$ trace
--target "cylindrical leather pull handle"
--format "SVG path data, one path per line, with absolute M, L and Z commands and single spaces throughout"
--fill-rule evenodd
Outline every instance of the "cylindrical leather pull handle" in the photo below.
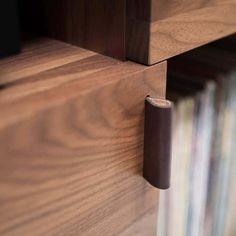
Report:
M 148 96 L 145 100 L 145 116 L 144 139 L 144 158 L 143 175 L 146 180 L 152 185 L 157 188 L 166 189 L 170 187 L 171 161 L 171 147 L 172 113 L 172 109 L 173 105 L 169 100 L 153 98 Z

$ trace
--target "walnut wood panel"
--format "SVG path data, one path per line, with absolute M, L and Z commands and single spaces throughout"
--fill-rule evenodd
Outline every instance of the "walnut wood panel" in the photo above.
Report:
M 125 50 L 125 34 L 126 0 L 46 0 L 20 0 L 21 7 L 23 27 L 25 30 L 38 33 L 40 32 L 48 36 L 82 47 L 119 59 L 124 60 L 126 55 Z
M 236 0 L 227 0 L 223 1 L 219 0 L 177 1 L 153 0 L 148 1 L 140 0 L 136 1 L 132 0 L 127 0 L 127 40 L 126 38 L 127 54 L 128 58 L 142 63 L 150 65 L 169 58 L 212 41 L 236 32 Z
M 51 68 L 38 69 L 10 86 L 5 86 L 0 92 L 0 194 L 0 235 L 9 236 L 28 235 L 32 236 L 45 235 L 69 236 L 76 235 L 96 236 L 135 235 L 137 229 L 141 235 L 149 236 L 154 235 L 158 200 L 158 191 L 149 185 L 142 177 L 143 141 L 143 111 L 144 99 L 147 94 L 158 97 L 165 97 L 165 90 L 166 62 L 151 67 L 147 67 L 130 62 L 122 62 L 96 54 L 92 55 L 88 52 L 88 56 L 62 65 L 60 61 Z M 34 59 L 34 64 L 39 66 L 41 58 L 32 57 L 34 46 L 25 56 L 26 61 Z M 19 78 L 23 75 L 19 67 L 10 79 Z M 9 67 L 17 68 L 18 59 L 7 62 Z M 10 72 L 5 63 L 5 75 Z M 144 221 L 147 216 L 150 222 Z
M 22 50 L 20 54 L 0 60 L 0 87 L 12 86 L 15 84 L 20 82 L 28 77 L 32 75 L 70 63 L 95 55 L 95 52 L 90 51 L 54 40 L 49 40 L 45 38 L 32 38 L 27 40 L 23 41 L 22 46 Z
M 133 224 L 120 234 L 119 236 L 136 236 L 153 235 L 157 235 L 157 228 L 153 226 L 156 225 L 157 225 L 156 214 L 156 208 L 153 208 L 147 212 L 133 223 Z

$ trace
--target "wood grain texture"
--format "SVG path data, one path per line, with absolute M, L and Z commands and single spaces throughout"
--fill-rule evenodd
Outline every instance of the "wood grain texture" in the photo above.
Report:
M 42 37 L 37 39 L 33 38 L 23 41 L 22 46 L 22 50 L 20 54 L 0 60 L 0 86 L 8 86 L 13 85 L 23 80 L 32 75 L 51 69 L 71 63 L 95 55 L 95 53 L 78 47 L 74 47 L 68 44 L 54 40 L 49 40 Z
M 125 34 L 126 0 L 42 0 L 20 0 L 21 7 L 23 27 L 25 30 L 38 33 L 40 32 L 45 35 L 82 47 L 119 59 L 125 60 L 126 56 L 125 49 Z
M 137 230 L 141 235 L 149 236 L 154 235 L 156 225 L 151 223 L 156 222 L 158 198 L 158 191 L 152 187 L 142 178 L 143 138 L 143 112 L 144 98 L 148 93 L 152 96 L 165 97 L 165 90 L 166 62 L 151 67 L 147 67 L 130 62 L 122 62 L 97 54 L 92 55 L 88 52 L 86 57 L 62 65 L 60 61 L 51 68 L 45 68 L 20 79 L 22 73 L 19 68 L 14 73 L 11 78 L 16 77 L 18 82 L 10 86 L 4 87 L 0 92 L 0 194 L 0 235 L 9 236 L 29 235 L 31 236 L 48 235 L 66 236 L 79 235 L 93 236 L 136 235 Z M 33 50 L 24 49 L 28 52 L 25 57 L 25 61 L 34 59 L 34 64 L 39 65 L 42 58 L 38 59 L 32 56 Z M 9 67 L 17 68 L 18 59 L 7 62 Z M 3 62 L 5 75 L 11 72 Z M 145 221 L 146 216 L 150 222 Z M 44 56 L 50 58 L 49 54 Z
M 139 0 L 139 4 L 135 4 L 134 0 L 128 0 L 127 35 L 126 43 L 127 49 L 127 57 L 141 63 L 150 65 L 161 61 L 182 53 L 220 38 L 235 33 L 236 31 L 236 0 L 227 0 L 223 1 L 217 0 L 180 1 L 164 1 L 157 0 L 147 1 Z M 149 7 L 141 7 L 144 5 L 149 5 Z

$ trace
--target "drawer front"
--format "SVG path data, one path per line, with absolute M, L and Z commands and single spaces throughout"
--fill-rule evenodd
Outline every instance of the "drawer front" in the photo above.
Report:
M 127 19 L 127 57 L 139 62 L 150 65 L 174 56 L 212 41 L 236 32 L 236 0 L 201 0 L 193 1 L 187 0 L 183 1 L 161 0 L 153 0 L 147 1 L 141 0 L 137 1 L 133 0 L 128 0 L 128 5 L 127 9 L 128 14 Z
M 34 236 L 43 235 L 89 235 L 93 236 L 136 235 L 137 230 L 143 235 L 155 235 L 158 201 L 158 190 L 150 186 L 142 177 L 143 147 L 143 109 L 145 96 L 149 94 L 158 97 L 165 97 L 166 67 L 166 62 L 148 68 L 128 62 L 119 64 L 112 69 L 107 69 L 106 78 L 103 70 L 83 78 L 75 80 L 72 73 L 83 74 L 80 67 L 67 65 L 69 73 L 68 81 L 62 85 L 58 84 L 62 78 L 58 77 L 56 86 L 46 86 L 45 82 L 59 70 L 60 75 L 66 76 L 66 72 L 60 67 L 37 75 L 18 85 L 4 89 L 0 94 L 1 115 L 0 120 L 0 226 L 0 235 L 26 235 Z

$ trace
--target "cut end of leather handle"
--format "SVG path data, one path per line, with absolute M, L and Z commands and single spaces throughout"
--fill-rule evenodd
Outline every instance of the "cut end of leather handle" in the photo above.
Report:
M 144 156 L 143 175 L 146 180 L 152 185 L 157 188 L 162 189 L 168 189 L 170 186 L 171 162 L 171 147 L 172 113 L 173 105 L 170 101 L 163 99 L 155 98 L 147 96 L 145 100 L 145 116 L 144 139 Z

